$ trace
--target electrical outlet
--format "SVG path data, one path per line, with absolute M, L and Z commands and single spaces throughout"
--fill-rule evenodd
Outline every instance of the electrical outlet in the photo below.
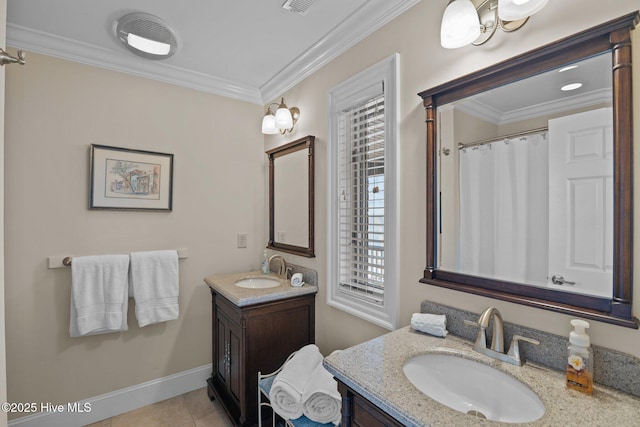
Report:
M 286 232 L 284 231 L 278 231 L 277 234 L 277 242 L 281 243 L 285 243 L 286 241 Z
M 247 246 L 247 233 L 237 233 L 237 248 L 246 248 Z

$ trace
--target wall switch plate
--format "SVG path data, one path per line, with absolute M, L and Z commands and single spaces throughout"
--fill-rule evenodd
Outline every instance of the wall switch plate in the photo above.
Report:
M 277 242 L 281 243 L 285 243 L 286 241 L 286 232 L 284 231 L 278 231 L 277 234 Z
M 237 236 L 237 248 L 247 248 L 247 233 L 238 233 Z

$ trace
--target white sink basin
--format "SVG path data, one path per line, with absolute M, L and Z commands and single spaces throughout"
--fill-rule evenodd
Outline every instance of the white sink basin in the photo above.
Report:
M 482 418 L 509 423 L 522 423 L 535 421 L 545 413 L 544 405 L 537 395 L 527 386 L 511 376 L 489 366 L 475 361 L 452 355 L 432 353 L 419 355 L 411 358 L 404 364 L 404 373 L 411 383 L 429 397 L 455 410 Z
M 268 277 L 249 277 L 236 281 L 234 285 L 243 288 L 259 289 L 263 289 L 275 287 L 280 286 L 281 283 L 279 279 Z

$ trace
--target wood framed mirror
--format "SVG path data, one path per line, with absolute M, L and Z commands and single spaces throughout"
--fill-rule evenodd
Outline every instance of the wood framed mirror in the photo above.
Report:
M 269 160 L 269 239 L 267 247 L 276 250 L 306 257 L 315 257 L 314 238 L 314 137 L 310 135 L 265 152 Z
M 426 267 L 420 282 L 461 291 L 637 329 L 638 321 L 632 315 L 633 267 L 633 135 L 631 45 L 631 32 L 640 21 L 638 11 L 606 23 L 420 93 L 426 111 L 427 177 L 426 199 L 427 203 Z M 449 219 L 446 215 L 439 216 L 444 204 L 439 172 L 452 150 L 458 148 L 440 147 L 441 142 L 453 130 L 444 126 L 441 114 L 452 103 L 540 75 L 551 70 L 558 71 L 566 66 L 599 56 L 606 55 L 610 82 L 608 112 L 611 123 L 611 137 L 604 136 L 602 146 L 608 137 L 612 165 L 609 179 L 612 197 L 604 199 L 611 209 L 606 227 L 610 227 L 610 238 L 609 253 L 606 267 L 609 271 L 611 287 L 608 296 L 572 291 L 569 285 L 559 289 L 546 286 L 534 286 L 521 280 L 472 273 L 443 264 L 442 245 L 444 240 L 442 218 Z M 457 242 L 464 242 L 465 237 L 458 226 Z M 551 281 L 551 273 L 545 270 L 544 275 Z M 515 97 L 520 94 L 516 91 L 509 94 Z M 567 280 L 560 285 L 573 284 Z M 549 136 L 548 146 L 554 142 Z M 507 138 L 498 132 L 497 137 Z

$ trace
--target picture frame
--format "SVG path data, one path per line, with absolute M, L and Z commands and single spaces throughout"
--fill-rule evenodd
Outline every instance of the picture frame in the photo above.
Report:
M 167 211 L 172 211 L 173 173 L 173 154 L 162 153 L 101 145 L 91 144 L 90 149 L 90 184 L 89 209 L 96 209 Z

